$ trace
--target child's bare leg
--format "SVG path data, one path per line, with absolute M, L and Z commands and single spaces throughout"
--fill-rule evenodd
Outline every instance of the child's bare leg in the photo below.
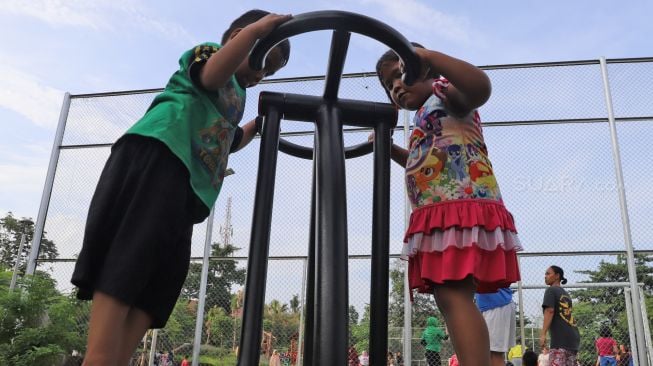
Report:
M 489 337 L 485 321 L 473 300 L 475 289 L 472 278 L 469 277 L 461 281 L 452 281 L 436 287 L 434 294 L 438 307 L 443 315 L 456 353 L 461 366 L 490 366 Z
M 491 357 L 491 366 L 505 366 L 505 357 L 504 353 L 500 352 L 491 352 L 490 359 Z
M 114 365 L 118 365 L 118 351 L 120 350 L 123 337 L 123 329 L 126 317 L 129 311 L 129 306 L 111 296 L 95 290 L 93 297 L 90 318 L 87 350 L 84 360 L 83 366 L 94 366 L 99 365 L 103 366 Z
M 152 323 L 152 319 L 150 315 L 140 309 L 132 307 L 126 317 L 123 334 L 123 340 L 121 344 L 121 348 L 118 354 L 120 365 L 128 365 L 130 359 L 139 343 L 142 339 L 145 333 Z

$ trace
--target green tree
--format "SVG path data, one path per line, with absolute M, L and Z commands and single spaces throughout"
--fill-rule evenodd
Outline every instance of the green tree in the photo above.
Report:
M 298 333 L 299 327 L 300 313 L 298 312 L 294 313 L 289 311 L 289 306 L 275 299 L 270 301 L 270 303 L 265 305 L 264 314 L 264 330 L 268 332 L 272 333 L 275 342 L 273 347 L 279 349 L 289 349 L 292 337 Z
M 296 293 L 291 299 L 289 303 L 290 307 L 290 311 L 293 313 L 299 313 L 301 309 L 300 306 L 300 302 L 299 297 Z
M 404 317 L 404 261 L 400 260 L 396 260 L 391 267 L 389 275 L 391 283 L 389 310 L 389 325 L 395 327 L 403 327 Z M 412 314 L 412 321 L 413 327 L 423 327 L 428 317 L 440 313 L 432 295 L 426 296 L 414 296 L 411 306 Z
M 226 314 L 230 314 L 232 305 L 231 302 L 232 297 L 231 290 L 232 286 L 237 285 L 243 285 L 245 281 L 246 269 L 237 269 L 237 261 L 223 258 L 230 257 L 238 248 L 232 245 L 222 246 L 217 242 L 212 245 L 211 256 L 222 258 L 210 260 L 207 280 L 206 299 L 206 308 L 209 309 L 217 306 L 223 308 Z M 199 290 L 202 267 L 202 263 L 191 263 L 187 277 L 181 291 L 181 297 L 189 300 L 199 298 Z
M 24 271 L 31 247 L 32 240 L 34 235 L 34 222 L 29 218 L 16 219 L 10 211 L 6 216 L 0 219 L 0 265 L 11 269 L 19 258 L 22 270 Z M 39 258 L 44 259 L 54 259 L 58 257 L 58 253 L 55 243 L 46 238 L 45 231 L 42 236 L 39 254 Z M 22 250 L 19 252 L 21 237 L 24 232 L 26 235 L 26 240 Z
M 349 321 L 350 327 L 353 325 L 358 324 L 359 318 L 359 314 L 356 309 L 353 305 L 350 305 L 349 308 Z
M 360 352 L 365 350 L 369 350 L 369 338 L 370 316 L 370 305 L 366 304 L 364 308 L 363 315 L 361 319 L 360 323 L 352 325 L 350 330 L 351 334 L 351 338 L 350 343 L 354 345 L 356 349 Z M 350 314 L 351 317 L 351 311 Z
M 196 302 L 188 301 L 187 299 L 179 298 L 176 303 L 172 313 L 164 329 L 159 331 L 157 343 L 160 344 L 169 344 L 171 349 L 177 349 L 185 345 L 189 345 L 185 348 L 191 347 L 190 346 L 194 337 L 195 321 L 197 313 Z
M 581 336 L 581 350 L 579 357 L 584 361 L 590 362 L 596 358 L 593 341 L 599 334 L 599 330 L 602 325 L 606 325 L 610 327 L 614 338 L 621 343 L 628 343 L 629 337 L 623 287 L 594 287 L 580 290 L 570 291 L 575 303 L 573 313 L 578 325 Z M 597 269 L 593 270 L 583 270 L 577 272 L 588 275 L 589 279 L 586 283 L 621 282 L 629 282 L 626 255 L 618 255 L 615 263 L 601 261 Z M 643 284 L 649 325 L 653 327 L 653 282 L 653 268 L 650 264 L 653 260 L 653 256 L 639 254 L 634 256 L 638 282 Z
M 62 295 L 55 289 L 55 281 L 46 274 L 40 272 L 35 275 L 20 279 L 16 291 L 9 292 L 6 286 L 6 278 L 11 276 L 11 272 L 0 269 L 1 284 L 0 291 L 0 364 L 5 365 L 29 366 L 52 365 L 61 364 L 73 350 L 82 350 L 84 346 L 86 337 L 85 332 L 79 332 L 79 323 L 84 321 L 88 314 L 88 304 L 79 302 L 72 297 Z
M 206 327 L 205 325 L 206 334 L 205 343 L 224 348 L 232 348 L 234 325 L 233 318 L 220 307 L 217 306 L 210 309 L 206 315 Z

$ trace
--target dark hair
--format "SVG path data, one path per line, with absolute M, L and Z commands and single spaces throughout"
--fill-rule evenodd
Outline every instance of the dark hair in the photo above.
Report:
M 528 350 L 526 351 L 525 351 L 522 357 L 522 362 L 524 366 L 536 366 L 537 364 L 538 358 L 537 354 L 533 351 L 532 350 Z
M 385 91 L 387 95 L 392 103 L 392 99 L 390 93 L 385 86 L 383 82 L 380 70 L 383 63 L 391 61 L 392 62 L 399 61 L 399 56 L 391 49 L 387 50 L 378 60 L 376 66 L 376 70 L 377 76 L 382 87 Z M 417 48 L 425 48 L 424 46 L 416 42 L 411 42 L 411 46 L 412 45 Z M 438 76 L 433 76 L 436 77 Z
M 562 268 L 558 266 L 552 265 L 550 267 L 554 272 L 554 273 L 559 275 L 561 284 L 565 284 L 567 283 L 567 279 L 564 276 L 564 272 Z
M 228 29 L 224 32 L 221 41 L 221 45 L 226 44 L 234 30 L 241 28 L 243 28 L 248 25 L 254 23 L 269 14 L 270 12 L 258 9 L 252 9 L 243 14 L 232 22 Z M 279 47 L 282 56 L 284 60 L 283 64 L 285 65 L 289 59 L 290 51 L 290 42 L 286 39 L 278 44 L 276 47 Z
M 609 326 L 605 325 L 602 325 L 599 333 L 601 337 L 606 337 L 604 338 L 612 337 L 612 334 Z

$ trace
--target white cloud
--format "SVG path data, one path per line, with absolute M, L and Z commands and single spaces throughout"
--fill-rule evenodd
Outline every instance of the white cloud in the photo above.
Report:
M 33 17 L 54 26 L 77 26 L 86 27 L 94 29 L 100 29 L 109 27 L 108 23 L 105 22 L 97 2 L 77 1 L 69 1 L 65 2 L 54 0 L 33 0 L 29 1 L 13 0 L 4 0 L 0 6 L 0 12 L 13 15 Z
M 469 22 L 466 18 L 453 16 L 444 13 L 416 0 L 405 0 L 401 1 L 391 0 L 362 0 L 362 4 L 373 5 L 377 5 L 384 13 L 392 18 L 397 22 L 403 25 L 421 32 L 427 32 L 430 37 L 439 36 L 451 41 L 462 42 L 469 42 L 471 37 L 469 29 Z
M 0 14 L 5 14 L 30 17 L 38 19 L 55 27 L 62 27 L 66 26 L 87 28 L 94 30 L 113 31 L 118 32 L 136 29 L 158 35 L 164 38 L 185 43 L 194 43 L 192 35 L 181 26 L 173 22 L 158 19 L 149 15 L 152 11 L 131 1 L 119 0 L 96 0 L 92 1 L 76 0 L 61 1 L 57 0 L 32 0 L 28 1 L 16 0 L 4 0 L 0 5 Z
M 39 126 L 48 128 L 52 128 L 56 127 L 63 94 L 62 91 L 46 85 L 39 79 L 33 75 L 25 73 L 6 64 L 0 63 L 0 107 L 13 111 L 24 116 Z

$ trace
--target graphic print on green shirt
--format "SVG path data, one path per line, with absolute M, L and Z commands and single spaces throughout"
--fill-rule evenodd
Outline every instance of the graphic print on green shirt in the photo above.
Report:
M 204 43 L 184 53 L 179 60 L 180 68 L 171 77 L 164 91 L 156 97 L 143 117 L 126 132 L 157 138 L 166 144 L 170 149 L 188 168 L 190 175 L 190 184 L 197 195 L 210 210 L 220 191 L 228 161 L 228 155 L 235 131 L 243 115 L 246 92 L 237 82 L 233 75 L 227 84 L 216 92 L 205 91 L 193 78 L 198 68 L 206 62 L 210 56 L 219 50 L 220 45 L 213 43 Z

